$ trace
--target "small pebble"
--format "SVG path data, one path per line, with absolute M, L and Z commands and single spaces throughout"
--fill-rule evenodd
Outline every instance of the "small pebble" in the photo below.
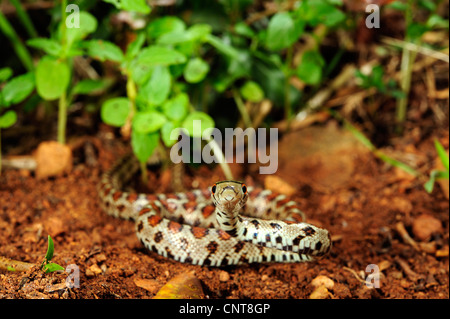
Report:
M 326 299 L 330 297 L 331 295 L 327 288 L 324 286 L 322 285 L 318 287 L 310 294 L 309 299 Z
M 426 214 L 423 214 L 414 219 L 412 226 L 412 232 L 416 238 L 422 241 L 426 241 L 430 239 L 433 234 L 438 234 L 443 232 L 442 224 L 440 220 L 430 215 Z
M 323 275 L 320 275 L 318 276 L 312 280 L 311 285 L 316 288 L 323 286 L 327 288 L 328 289 L 333 289 L 334 285 L 334 284 L 333 280 L 328 277 Z
M 229 273 L 225 271 L 221 271 L 219 274 L 219 279 L 221 282 L 225 282 L 229 280 L 230 278 L 230 277 Z

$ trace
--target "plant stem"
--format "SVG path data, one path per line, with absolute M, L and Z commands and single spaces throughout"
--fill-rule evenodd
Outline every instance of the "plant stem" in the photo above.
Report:
M 32 71 L 34 68 L 33 62 L 31 56 L 28 51 L 19 38 L 17 34 L 11 25 L 0 10 L 0 29 L 10 41 L 18 57 L 24 66 L 28 71 Z
M 145 184 L 147 183 L 148 179 L 147 171 L 146 162 L 138 162 L 140 163 L 141 177 L 142 182 Z
M 227 180 L 234 180 L 231 170 L 228 164 L 225 159 L 225 157 L 221 149 L 214 139 L 209 136 L 207 142 L 208 140 L 209 145 L 212 146 L 213 153 L 222 169 Z
M 64 144 L 65 144 L 65 135 L 67 119 L 67 109 L 66 96 L 66 92 L 63 92 L 59 99 L 59 103 L 58 108 L 59 106 L 58 121 L 58 135 L 57 139 L 59 143 Z
M 410 90 L 411 85 L 412 67 L 417 53 L 411 51 L 405 47 L 403 47 L 402 55 L 401 68 L 401 78 L 400 85 L 404 95 L 397 100 L 396 116 L 397 126 L 397 131 L 401 132 L 403 128 L 403 124 L 406 118 L 407 106 L 408 101 L 408 97 Z M 408 5 L 405 14 L 406 33 L 408 29 L 412 22 L 413 0 L 408 0 Z M 407 34 L 405 41 L 409 42 L 411 40 Z
M 253 124 L 247 111 L 240 95 L 237 89 L 233 88 L 232 93 L 233 91 L 233 95 L 236 105 L 247 128 L 252 128 L 253 126 Z
M 57 139 L 59 143 L 64 144 L 66 140 L 65 133 L 66 135 L 67 113 L 67 93 L 65 90 L 60 97 L 58 107 L 59 107 L 58 120 L 58 128 Z M 67 0 L 61 0 L 61 44 L 64 49 L 66 42 L 66 26 L 65 22 L 66 18 L 66 13 L 65 9 L 67 5 Z M 66 61 L 66 57 L 61 55 L 61 59 L 64 64 Z M 63 50 L 64 53 L 68 50 Z

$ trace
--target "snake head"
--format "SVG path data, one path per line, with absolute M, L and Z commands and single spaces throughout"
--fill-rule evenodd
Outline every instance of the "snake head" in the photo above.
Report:
M 235 181 L 222 181 L 214 184 L 211 189 L 212 193 L 212 197 L 213 201 L 217 208 L 223 211 L 230 212 L 237 214 L 241 208 L 245 205 L 248 197 L 247 188 L 245 184 L 241 182 Z

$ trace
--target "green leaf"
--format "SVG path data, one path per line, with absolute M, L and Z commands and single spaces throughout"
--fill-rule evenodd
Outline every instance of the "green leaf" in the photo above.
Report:
M 41 97 L 47 100 L 53 100 L 59 98 L 62 94 L 67 88 L 69 84 L 70 80 L 70 72 L 69 68 L 66 63 L 57 60 L 49 56 L 44 56 L 39 62 L 36 68 L 36 83 L 37 91 Z
M 197 57 L 197 58 L 190 59 L 186 66 L 184 70 L 184 76 L 185 80 L 189 83 L 197 83 L 203 80 L 206 76 L 209 71 L 209 65 L 202 59 Z
M 120 127 L 125 124 L 130 112 L 131 108 L 128 98 L 122 97 L 113 98 L 108 100 L 104 102 L 101 108 L 101 117 L 104 122 L 109 125 Z
M 207 114 L 199 111 L 196 111 L 189 114 L 182 123 L 182 127 L 188 130 L 190 136 L 194 137 L 201 138 L 204 131 L 210 129 L 214 128 L 215 124 L 213 119 Z M 201 122 L 195 122 L 199 120 Z
M 65 270 L 64 267 L 61 266 L 55 263 L 47 263 L 49 264 L 45 264 L 43 268 L 44 272 L 47 273 L 58 271 L 63 271 Z
M 12 75 L 13 73 L 12 69 L 8 67 L 6 67 L 1 69 L 0 70 L 0 83 L 1 83 L 8 80 Z
M 100 40 L 92 40 L 88 41 L 83 41 L 83 45 L 87 50 L 88 55 L 92 57 L 101 61 L 108 60 L 118 62 L 122 62 L 124 58 L 123 52 L 121 50 L 118 46 L 108 41 Z
M 144 14 L 148 14 L 151 10 L 145 0 L 121 0 L 121 8 L 126 11 L 132 11 Z
M 255 32 L 244 22 L 243 21 L 236 23 L 234 26 L 234 30 L 236 33 L 237 34 L 248 38 L 252 38 L 256 35 Z
M 45 256 L 45 260 L 48 262 L 49 261 L 53 258 L 54 250 L 54 243 L 50 235 L 48 235 L 48 246 L 47 251 Z
M 185 93 L 180 93 L 175 97 L 167 101 L 162 105 L 162 109 L 165 115 L 171 120 L 176 121 L 181 121 L 185 117 L 188 112 L 189 108 L 189 96 Z
M 407 28 L 406 33 L 406 39 L 408 39 L 411 41 L 415 42 L 419 41 L 421 37 L 425 32 L 429 30 L 429 28 L 425 25 L 421 23 L 412 22 Z
M 147 33 L 149 37 L 154 39 L 158 38 L 164 34 L 168 33 L 185 31 L 186 27 L 185 23 L 177 17 L 173 16 L 166 16 L 161 18 L 156 19 L 149 24 L 147 28 Z
M 97 93 L 103 91 L 109 86 L 111 82 L 108 80 L 97 80 L 85 79 L 87 80 L 82 80 L 80 81 L 73 87 L 72 92 L 74 94 L 86 94 Z
M 267 31 L 266 44 L 267 48 L 271 50 L 278 50 L 283 49 L 289 47 L 298 40 L 298 39 L 303 32 L 303 28 L 301 23 L 296 23 L 289 13 L 285 12 L 279 12 L 273 16 L 270 20 Z
M 449 20 L 443 18 L 437 14 L 431 14 L 426 23 L 426 25 L 429 29 L 438 28 L 448 29 L 449 27 Z
M 93 15 L 88 12 L 84 11 L 79 11 L 79 28 L 66 28 L 66 38 L 68 47 L 71 47 L 74 42 L 80 40 L 84 38 L 89 34 L 94 32 L 97 28 L 97 20 Z
M 141 49 L 145 41 L 145 36 L 144 32 L 139 32 L 137 35 L 135 40 L 129 44 L 126 50 L 126 57 L 127 59 L 131 59 L 137 56 L 137 55 Z
M 27 41 L 26 40 L 27 45 L 28 45 L 34 48 L 43 50 L 46 53 L 53 56 L 57 57 L 60 55 L 62 48 L 60 43 L 53 39 L 43 38 L 34 38 Z
M 161 105 L 167 98 L 170 92 L 171 86 L 171 75 L 167 67 L 158 66 L 154 68 L 154 69 L 149 81 L 142 86 L 138 94 L 150 105 Z
M 205 41 L 209 43 L 211 45 L 221 53 L 227 56 L 232 59 L 239 59 L 239 51 L 237 51 L 234 47 L 229 44 L 225 43 L 224 41 L 217 37 L 211 34 L 209 34 L 208 36 L 207 34 Z
M 319 52 L 315 51 L 307 51 L 303 54 L 301 62 L 297 68 L 297 74 L 305 83 L 313 85 L 320 83 L 322 76 L 322 70 L 324 63 L 323 59 Z
M 169 45 L 173 45 L 189 41 L 191 41 L 191 38 L 189 34 L 185 31 L 173 31 L 175 32 L 166 33 L 159 37 L 156 44 L 165 46 Z
M 17 115 L 15 111 L 11 110 L 8 111 L 7 111 L 2 115 L 0 117 L 0 128 L 5 129 L 10 127 L 16 123 L 17 119 Z
M 140 162 L 146 162 L 153 153 L 158 144 L 159 140 L 159 132 L 149 133 L 140 133 L 136 130 L 132 130 L 131 139 L 131 143 L 133 151 L 136 156 Z
M 194 41 L 198 41 L 202 42 L 206 41 L 208 36 L 212 33 L 212 27 L 208 24 L 203 24 L 199 23 L 191 26 L 186 32 L 189 36 L 190 40 Z
M 264 93 L 260 86 L 255 82 L 251 81 L 247 81 L 240 89 L 240 92 L 244 99 L 248 100 L 252 102 L 260 102 L 264 97 Z
M 327 1 L 321 0 L 316 1 L 302 1 L 295 13 L 301 21 L 308 22 L 308 24 L 314 27 L 321 23 L 328 27 L 332 27 L 337 25 L 345 20 L 346 16 L 343 12 Z
M 167 121 L 162 127 L 160 131 L 161 133 L 161 137 L 165 146 L 168 147 L 170 147 L 174 145 L 177 141 L 178 140 L 171 140 L 170 137 L 173 130 L 176 129 L 175 125 L 173 122 L 169 121 Z
M 28 97 L 35 87 L 35 81 L 33 73 L 30 72 L 25 74 L 18 76 L 9 81 L 3 88 L 2 93 L 4 102 L 8 105 L 12 104 L 16 104 L 21 102 L 27 97 Z
M 436 139 L 434 141 L 435 147 L 437 151 L 439 157 L 443 165 L 448 172 L 449 170 L 449 157 L 447 154 L 447 153 L 441 143 Z
M 186 57 L 179 52 L 173 49 L 165 47 L 155 46 L 151 46 L 142 50 L 138 56 L 138 63 L 143 64 L 150 66 L 155 66 L 160 65 L 169 66 L 167 65 L 186 63 Z
M 150 111 L 146 112 L 138 112 L 133 118 L 133 129 L 140 133 L 150 133 L 158 131 L 165 123 L 167 120 L 165 116 L 159 112 L 155 111 Z

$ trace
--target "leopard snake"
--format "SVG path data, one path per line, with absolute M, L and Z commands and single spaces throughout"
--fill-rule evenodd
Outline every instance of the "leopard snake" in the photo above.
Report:
M 304 222 L 304 216 L 297 204 L 286 196 L 267 190 L 249 187 L 240 182 L 232 181 L 217 182 L 208 190 L 194 190 L 187 192 L 168 194 L 140 194 L 122 190 L 139 168 L 138 162 L 131 156 L 125 156 L 114 165 L 108 172 L 104 173 L 98 187 L 102 209 L 108 214 L 117 217 L 134 220 L 137 236 L 146 248 L 159 254 L 181 262 L 199 265 L 218 266 L 235 265 L 258 262 L 296 262 L 311 261 L 328 253 L 332 246 L 329 231 Z

